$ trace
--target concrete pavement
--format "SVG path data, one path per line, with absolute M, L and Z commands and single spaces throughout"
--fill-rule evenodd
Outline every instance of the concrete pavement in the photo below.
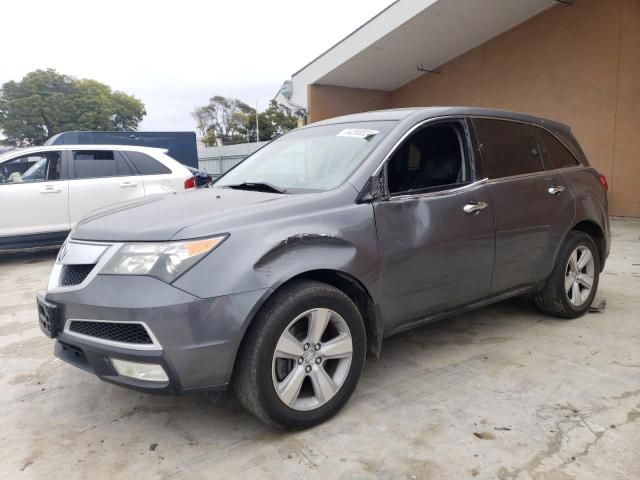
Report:
M 640 220 L 613 219 L 613 246 L 596 301 L 607 299 L 607 309 L 569 322 L 541 315 L 528 298 L 518 298 L 386 339 L 380 360 L 369 359 L 354 397 L 334 420 L 310 430 L 291 434 L 275 431 L 248 415 L 230 395 L 214 406 L 203 396 L 153 397 L 109 385 L 52 357 L 52 342 L 39 333 L 34 302 L 35 291 L 44 289 L 55 256 L 51 253 L 0 256 L 0 479 L 26 478 L 182 478 L 209 479 L 251 476 L 255 478 L 522 479 L 640 479 Z

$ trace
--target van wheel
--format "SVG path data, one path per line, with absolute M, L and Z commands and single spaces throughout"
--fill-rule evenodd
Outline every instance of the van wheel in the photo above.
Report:
M 576 318 L 585 313 L 591 305 L 596 293 L 599 281 L 600 259 L 598 250 L 593 240 L 588 234 L 578 231 L 572 231 L 569 235 L 559 251 L 554 269 L 542 291 L 534 295 L 535 303 L 543 312 L 565 318 Z
M 335 287 L 320 282 L 304 280 L 292 282 L 275 293 L 257 315 L 239 355 L 233 386 L 239 400 L 247 409 L 263 421 L 280 428 L 289 429 L 307 428 L 325 421 L 339 411 L 349 399 L 357 384 L 364 364 L 366 352 L 366 332 L 359 310 L 349 297 Z

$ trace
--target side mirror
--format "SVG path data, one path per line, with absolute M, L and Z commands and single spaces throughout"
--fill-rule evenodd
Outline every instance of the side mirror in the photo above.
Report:
M 388 198 L 388 193 L 386 190 L 386 183 L 384 175 L 385 170 L 383 168 L 378 174 L 374 174 L 368 181 L 358 198 L 357 203 L 368 203 L 378 199 Z
M 371 177 L 370 181 L 372 186 L 371 191 L 373 199 L 385 199 L 389 197 L 386 180 L 386 168 L 382 168 L 379 173 Z

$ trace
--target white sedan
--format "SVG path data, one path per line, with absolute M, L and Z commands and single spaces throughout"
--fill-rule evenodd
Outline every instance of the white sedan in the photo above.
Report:
M 77 222 L 90 212 L 105 206 L 149 195 L 178 192 L 195 189 L 195 180 L 191 172 L 186 167 L 167 155 L 166 150 L 148 147 L 91 145 L 55 145 L 16 150 L 0 155 L 0 250 L 56 245 L 60 245 Z

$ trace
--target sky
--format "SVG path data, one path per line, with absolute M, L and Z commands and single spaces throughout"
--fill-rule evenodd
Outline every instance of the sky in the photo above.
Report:
M 195 124 L 191 114 L 196 107 L 204 105 L 214 95 L 233 96 L 263 110 L 282 84 L 296 71 L 390 4 L 393 0 L 253 0 L 173 0 L 109 0 L 105 2 L 65 0 L 23 0 L 3 2 L 0 26 L 0 84 L 13 80 L 19 80 L 27 73 L 36 69 L 54 68 L 59 72 L 76 77 L 94 79 L 143 100 L 147 113 L 140 130 L 195 130 Z

